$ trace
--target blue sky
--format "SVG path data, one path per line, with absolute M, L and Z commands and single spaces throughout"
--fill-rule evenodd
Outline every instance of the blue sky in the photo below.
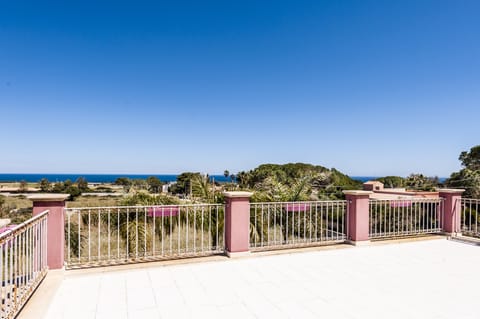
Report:
M 0 0 L 0 173 L 177 173 L 190 170 L 213 173 L 251 169 L 262 163 L 306 162 L 336 168 L 351 175 L 406 175 L 415 172 L 444 177 L 460 168 L 458 154 L 479 143 L 480 129 L 480 1 L 189 1 L 114 2 L 86 1 L 30 2 Z

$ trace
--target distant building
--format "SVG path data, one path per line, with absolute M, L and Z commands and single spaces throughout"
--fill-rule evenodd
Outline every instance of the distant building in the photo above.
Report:
M 425 198 L 439 198 L 439 193 L 430 191 L 422 191 L 408 190 L 405 188 L 384 188 L 384 184 L 378 181 L 368 181 L 363 184 L 363 190 L 374 192 L 370 196 L 371 199 L 387 200 L 390 199 L 402 199 Z
M 165 184 L 163 185 L 162 186 L 162 193 L 168 193 L 168 192 L 170 185 L 171 184 Z
M 376 191 L 382 190 L 384 189 L 384 185 L 382 182 L 376 181 L 368 181 L 363 184 L 363 189 L 367 191 L 373 191 L 378 190 Z

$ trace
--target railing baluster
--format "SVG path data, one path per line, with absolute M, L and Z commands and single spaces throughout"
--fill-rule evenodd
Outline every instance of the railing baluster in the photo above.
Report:
M 218 212 L 219 208 L 220 207 L 216 206 L 216 235 L 215 250 L 218 250 L 219 246 L 219 210 Z
M 177 217 L 176 215 L 177 221 L 177 252 L 180 256 L 181 250 L 181 246 L 180 248 L 181 243 L 181 239 L 180 224 L 180 213 L 179 211 Z M 172 208 L 169 209 L 172 210 Z
M 98 220 L 97 218 L 98 237 L 97 257 L 97 260 L 100 260 L 101 258 L 101 237 L 100 233 L 101 229 L 101 212 L 99 208 L 97 211 L 98 212 L 97 216 Z
M 120 208 L 117 208 L 117 259 L 119 259 L 121 258 L 120 251 L 120 215 L 121 213 Z
M 145 206 L 144 209 L 144 246 L 143 257 L 147 257 L 147 239 L 148 235 L 147 230 L 147 210 Z
M 5 275 L 5 269 L 3 261 L 4 259 L 4 243 L 0 243 L 0 296 L 6 296 L 5 283 L 5 278 L 4 273 Z M 5 314 L 5 310 L 3 306 L 4 305 L 0 305 L 0 313 L 2 318 L 7 317 L 3 314 Z
M 135 257 L 138 258 L 138 250 L 139 240 L 138 223 L 138 208 L 136 208 L 135 211 Z
M 478 219 L 478 207 L 479 201 L 476 201 L 475 204 L 475 232 L 478 235 L 479 234 L 478 229 L 479 220 Z
M 170 255 L 173 251 L 172 244 L 173 246 L 173 225 L 172 218 L 173 218 L 172 214 L 172 210 L 170 209 L 168 214 L 170 222 L 168 223 L 169 227 L 168 240 L 169 238 L 170 245 L 169 249 L 169 253 Z
M 91 214 L 89 209 L 88 214 L 88 260 L 90 263 L 91 259 Z
M 188 251 L 188 220 L 188 213 L 189 215 L 188 207 L 185 207 L 185 217 L 187 221 L 185 231 L 185 239 L 186 237 L 185 246 L 185 253 L 189 252 Z M 163 250 L 163 246 L 162 247 L 162 252 Z M 162 244 L 163 245 L 163 241 Z
M 152 234 L 153 239 L 152 244 L 152 256 L 155 256 L 156 254 L 156 232 L 156 219 L 155 221 L 156 215 L 156 207 L 153 207 L 152 212 L 153 210 L 153 218 L 152 229 L 153 227 Z
M 211 212 L 212 207 L 210 205 L 208 208 L 208 243 L 207 248 L 208 246 L 211 251 L 213 245 L 212 244 L 212 236 L 211 232 L 212 214 L 212 210 Z
M 129 253 L 129 235 L 130 231 L 129 224 L 130 215 L 129 208 L 127 208 L 126 211 L 126 259 L 128 259 L 130 258 Z
M 78 262 L 82 261 L 81 260 L 81 216 L 79 212 L 78 214 Z M 70 238 L 67 239 L 70 240 Z
M 71 248 L 70 244 L 71 240 L 70 241 L 71 235 L 71 222 L 70 220 L 71 216 L 68 212 L 67 215 L 67 242 L 67 262 L 70 262 L 71 260 Z
M 18 313 L 45 275 L 47 267 L 45 263 L 41 263 L 42 258 L 46 257 L 46 251 L 42 249 L 46 243 L 46 236 L 41 236 L 41 227 L 47 219 L 49 211 L 47 210 L 12 228 L 0 234 L 0 294 L 2 298 L 0 306 L 0 318 L 14 318 Z
M 109 261 L 111 257 L 111 224 L 110 220 L 111 216 L 111 212 L 110 207 L 107 212 L 108 214 L 108 241 L 108 257 Z
M 204 208 L 202 205 L 201 212 L 201 252 L 203 252 L 204 244 Z

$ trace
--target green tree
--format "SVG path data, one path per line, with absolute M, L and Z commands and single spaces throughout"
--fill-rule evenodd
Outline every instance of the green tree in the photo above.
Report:
M 239 172 L 237 178 L 242 189 L 251 189 L 267 193 L 258 196 L 275 200 L 274 198 L 286 197 L 280 193 L 286 194 L 282 189 L 292 189 L 307 182 L 308 185 L 303 185 L 306 192 L 311 199 L 338 199 L 345 198 L 342 190 L 349 189 L 361 189 L 362 183 L 352 179 L 334 168 L 330 169 L 320 166 L 302 163 L 292 163 L 283 165 L 271 164 L 264 164 L 248 172 Z
M 148 185 L 148 190 L 151 192 L 158 193 L 160 190 L 163 184 L 156 176 L 149 176 L 146 181 L 146 182 Z
M 470 151 L 464 151 L 460 153 L 459 159 L 462 163 L 463 167 L 468 169 L 474 171 L 480 170 L 480 145 L 478 145 L 471 148 Z
M 5 204 L 5 200 L 4 196 L 0 195 L 0 216 L 3 217 L 4 215 L 4 209 L 3 205 Z
M 136 179 L 132 180 L 132 185 L 133 185 L 135 189 L 140 190 L 146 190 L 148 188 L 148 184 L 147 184 L 146 180 L 142 179 Z
M 450 177 L 445 182 L 446 187 L 461 188 L 465 189 L 464 197 L 471 198 L 480 198 L 480 144 L 471 148 L 470 151 L 464 151 L 460 153 L 459 159 L 462 163 L 463 168 L 458 172 L 453 172 Z
M 210 179 L 208 174 L 204 175 L 199 175 L 194 176 L 191 181 L 192 189 L 192 193 L 194 197 L 200 199 L 204 202 L 211 203 L 216 203 L 214 185 L 211 184 Z
M 147 193 L 143 192 L 139 192 L 132 195 L 126 196 L 121 203 L 122 206 L 132 206 L 141 205 L 145 206 L 152 205 L 169 205 L 176 204 L 176 205 L 180 204 L 179 200 L 175 197 L 161 194 L 158 196 L 153 196 Z
M 445 182 L 445 186 L 453 188 L 461 188 L 465 189 L 464 197 L 469 198 L 480 198 L 480 170 L 471 170 L 466 168 L 456 172 L 452 173 L 450 177 Z
M 399 176 L 386 176 L 376 179 L 376 180 L 381 182 L 384 184 L 385 188 L 400 188 L 405 186 L 405 179 Z
M 76 185 L 71 185 L 67 187 L 66 187 L 64 191 L 66 193 L 70 195 L 70 200 L 74 200 L 76 197 L 80 196 L 82 192 L 81 191 Z
M 68 179 L 64 181 L 64 185 L 66 189 L 67 188 L 73 185 L 73 182 L 69 179 Z
M 175 194 L 185 194 L 183 195 L 191 194 L 192 190 L 192 180 L 201 177 L 201 173 L 185 172 L 177 176 L 177 179 L 175 184 L 171 187 L 170 191 Z
M 480 145 L 476 145 L 468 151 L 464 151 L 460 153 L 459 159 L 463 167 L 459 172 L 452 173 L 450 177 L 444 182 L 447 187 L 460 188 L 464 188 L 465 192 L 462 196 L 469 198 L 480 198 Z
M 129 192 L 130 188 L 131 188 L 132 182 L 129 178 L 125 177 L 120 177 L 115 180 L 114 184 L 117 185 L 123 186 L 123 188 L 125 192 Z
M 439 182 L 438 177 L 429 177 L 425 176 L 422 174 L 411 174 L 405 179 L 404 184 L 406 188 L 415 190 L 424 191 L 433 191 L 439 186 Z
M 79 177 L 75 182 L 77 186 L 80 191 L 81 192 L 85 192 L 89 191 L 88 183 L 86 179 L 83 177 Z
M 51 184 L 47 178 L 42 178 L 40 181 L 39 185 L 42 192 L 49 192 L 51 189 Z
M 131 181 L 129 178 L 125 177 L 120 177 L 116 179 L 114 183 L 116 185 L 126 186 L 130 186 L 132 182 Z
M 228 170 L 224 170 L 224 177 L 227 178 L 228 178 L 230 174 Z
M 58 182 L 54 183 L 54 184 L 52 188 L 52 192 L 57 193 L 63 193 L 65 190 L 66 189 L 65 184 L 64 182 Z
M 265 179 L 263 182 L 256 185 L 254 194 L 251 201 L 261 202 L 282 201 L 290 202 L 293 201 L 302 201 L 309 200 L 312 192 L 312 177 L 308 176 L 298 178 L 290 183 L 288 186 L 280 182 L 273 176 Z
M 19 192 L 28 192 L 28 185 L 26 181 L 24 180 L 23 179 L 20 183 L 19 190 L 18 188 Z
M 238 171 L 236 178 L 240 188 L 248 188 L 248 186 L 250 183 L 249 181 L 251 177 L 251 173 L 250 172 L 240 171 L 239 173 Z

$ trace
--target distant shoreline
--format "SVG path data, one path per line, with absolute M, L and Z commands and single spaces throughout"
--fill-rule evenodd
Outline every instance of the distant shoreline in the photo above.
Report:
M 171 182 L 176 181 L 176 179 L 179 174 L 0 174 L 0 183 L 17 183 L 23 181 L 31 183 L 39 182 L 42 178 L 46 178 L 51 182 L 61 182 L 69 179 L 73 182 L 80 177 L 84 177 L 89 183 L 113 183 L 118 177 L 126 177 L 132 179 L 145 179 L 150 176 L 154 176 L 158 178 L 163 182 Z M 350 178 L 363 182 L 370 180 L 375 180 L 381 176 L 350 176 Z M 210 175 L 210 178 L 220 182 L 229 182 L 231 178 L 227 178 L 223 175 Z M 438 179 L 442 182 L 447 178 L 442 177 Z
M 0 174 L 0 182 L 5 183 L 13 183 L 23 181 L 31 183 L 39 182 L 42 178 L 46 178 L 51 182 L 59 182 L 68 180 L 74 181 L 80 177 L 84 177 L 89 183 L 113 183 L 117 178 L 124 177 L 132 179 L 145 179 L 150 176 L 154 176 L 158 178 L 163 182 L 171 182 L 176 181 L 176 179 L 179 174 Z M 210 178 L 220 182 L 226 182 L 231 180 L 227 178 L 223 175 L 211 175 Z M 372 179 L 376 179 L 378 177 L 357 176 L 353 176 L 350 178 L 364 182 Z
M 69 179 L 74 182 L 80 177 L 84 177 L 89 183 L 113 183 L 117 178 L 124 177 L 132 179 L 145 179 L 151 176 L 154 176 L 158 178 L 163 182 L 171 182 L 176 181 L 176 179 L 179 174 L 0 174 L 0 183 L 12 183 L 24 181 L 31 183 L 38 183 L 42 178 L 46 178 L 51 182 L 62 182 Z M 220 182 L 225 182 L 230 181 L 230 176 L 228 179 L 223 175 L 210 175 L 210 178 Z

